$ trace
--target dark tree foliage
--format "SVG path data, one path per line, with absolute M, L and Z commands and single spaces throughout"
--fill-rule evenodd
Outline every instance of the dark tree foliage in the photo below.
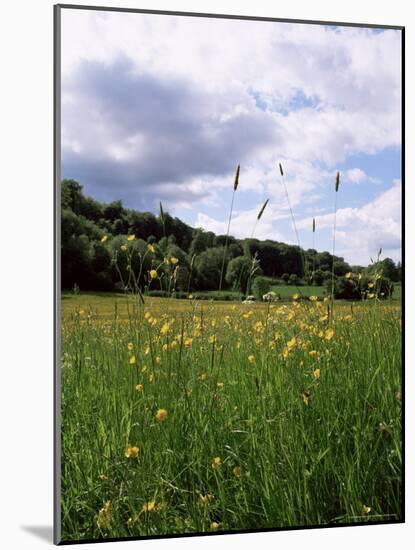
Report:
M 143 290 L 148 284 L 148 271 L 156 266 L 162 276 L 157 283 L 163 287 L 157 290 L 164 291 L 172 283 L 174 268 L 178 266 L 174 279 L 176 290 L 183 292 L 194 290 L 218 290 L 224 254 L 226 259 L 224 268 L 226 288 L 236 288 L 245 294 L 253 259 L 257 257 L 260 269 L 254 274 L 283 279 L 288 282 L 299 281 L 304 277 L 304 260 L 310 275 L 314 264 L 316 284 L 320 284 L 325 277 L 331 275 L 333 256 L 327 252 L 320 252 L 310 249 L 305 252 L 298 247 L 270 240 L 263 241 L 252 239 L 239 240 L 232 236 L 216 235 L 212 232 L 189 226 L 163 209 L 162 218 L 157 207 L 157 215 L 125 208 L 119 199 L 105 204 L 83 194 L 82 185 L 73 179 L 62 180 L 61 192 L 62 215 L 61 220 L 62 289 L 70 289 L 77 285 L 82 290 L 109 290 L 120 289 L 129 277 L 126 254 L 121 250 L 127 235 L 135 235 L 135 240 L 129 243 L 129 250 L 132 254 L 132 268 L 136 271 L 139 265 L 139 254 L 144 257 L 149 243 L 154 246 L 154 254 L 147 254 L 138 283 Z M 400 281 L 401 267 L 387 257 L 381 264 L 369 269 L 381 269 L 391 280 Z M 335 256 L 334 273 L 339 276 L 351 271 L 350 266 L 341 258 Z M 165 258 L 175 257 L 179 260 L 177 264 L 166 263 Z M 120 272 L 116 268 L 114 262 L 116 257 Z

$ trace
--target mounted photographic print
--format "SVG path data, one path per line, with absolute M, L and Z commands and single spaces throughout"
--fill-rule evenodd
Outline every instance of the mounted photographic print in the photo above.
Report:
M 404 28 L 400 27 L 62 5 L 55 7 L 56 368 L 55 373 L 55 543 L 70 543 L 403 522 L 403 260 L 402 237 Z

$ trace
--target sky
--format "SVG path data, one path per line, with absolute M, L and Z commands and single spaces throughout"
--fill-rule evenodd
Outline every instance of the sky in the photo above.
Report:
M 297 244 L 284 185 L 294 214 L 301 247 L 332 251 L 336 172 L 340 171 L 340 186 L 337 198 L 335 252 L 351 264 L 368 265 L 382 247 L 382 256 L 401 261 L 401 31 L 320 25 L 62 9 L 62 74 L 61 177 L 77 179 L 83 186 L 85 194 L 105 202 L 121 199 L 125 207 L 157 213 L 160 200 L 165 210 L 194 227 L 226 234 L 236 166 L 240 164 L 239 186 L 235 194 L 230 233 L 238 238 L 251 237 L 260 206 L 269 198 L 265 212 L 255 228 L 255 237 Z M 284 183 L 279 172 L 278 163 L 283 165 Z M 313 241 L 312 218 L 317 222 Z

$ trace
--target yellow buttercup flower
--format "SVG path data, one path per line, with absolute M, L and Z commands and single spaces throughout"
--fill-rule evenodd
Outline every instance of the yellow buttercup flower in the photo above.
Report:
M 123 244 L 125 245 L 121 245 L 120 249 L 123 251 L 126 251 L 127 249 L 127 245 Z
M 307 404 L 308 406 L 311 395 L 311 394 L 310 390 L 305 390 L 302 395 L 303 401 L 306 406 Z
M 111 526 L 112 514 L 112 504 L 110 500 L 107 500 L 104 505 L 99 511 L 97 519 L 97 525 L 100 529 L 105 531 L 109 530 Z
M 164 323 L 161 329 L 160 330 L 161 334 L 168 334 L 169 330 L 170 330 L 170 326 L 169 323 Z
M 152 244 L 148 244 L 147 246 L 147 250 L 152 253 L 155 253 L 155 249 L 153 245 Z
M 211 530 L 217 530 L 221 528 L 222 527 L 222 523 L 214 521 L 213 521 L 210 526 Z
M 130 365 L 132 365 L 136 364 L 136 359 L 135 355 L 132 355 L 129 360 Z
M 156 414 L 155 417 L 156 421 L 158 422 L 162 422 L 166 420 L 168 415 L 167 410 L 160 408 L 162 409 L 158 409 Z
M 364 504 L 363 503 L 362 510 L 363 514 L 365 514 L 365 515 L 370 513 L 371 509 L 372 508 L 368 506 Z
M 127 344 L 127 349 L 130 351 L 134 350 L 133 349 L 133 342 L 132 344 L 131 342 Z
M 292 299 L 294 300 L 298 300 L 300 296 L 298 293 L 294 293 L 296 294 L 292 295 Z
M 315 378 L 318 379 L 320 378 L 320 372 L 321 374 L 320 368 L 316 368 L 313 373 Z
M 368 288 L 373 288 L 374 287 L 374 283 L 373 282 L 369 282 L 368 284 Z
M 294 348 L 297 344 L 297 340 L 294 336 L 292 339 L 287 342 L 287 346 L 288 350 L 290 350 Z
M 149 271 L 151 279 L 156 279 L 158 276 L 157 270 L 153 269 Z
M 215 498 L 213 494 L 207 493 L 206 495 L 202 495 L 202 494 L 199 495 L 202 503 L 207 505 L 211 503 L 214 499 Z
M 139 447 L 130 445 L 128 445 L 128 446 L 125 450 L 125 457 L 128 458 L 137 458 L 140 452 Z
M 310 352 L 309 350 L 309 356 L 312 357 L 317 357 L 319 353 L 317 353 L 319 352 L 315 350 L 311 350 Z
M 222 463 L 221 458 L 219 456 L 215 456 L 212 462 L 212 468 L 217 469 L 219 469 L 221 467 Z
M 176 264 L 179 262 L 178 258 L 174 257 L 171 257 L 170 260 L 171 264 L 175 265 Z
M 138 393 L 142 392 L 143 388 L 143 385 L 141 384 L 136 384 L 135 388 Z
M 317 301 L 318 299 L 318 297 L 314 295 L 311 295 L 309 298 L 310 301 Z
M 101 243 L 105 243 L 107 241 L 108 237 L 109 236 L 105 235 L 101 238 Z
M 353 275 L 352 272 L 349 272 L 345 274 L 345 278 L 350 279 L 352 276 Z
M 372 299 L 376 296 L 374 295 L 376 294 L 370 293 L 367 295 L 368 299 Z
M 242 474 L 242 468 L 239 466 L 235 466 L 232 471 L 233 471 L 234 476 L 240 478 Z
M 189 337 L 185 339 L 184 342 L 185 347 L 190 348 L 192 345 L 193 339 Z
M 142 511 L 146 513 L 151 512 L 155 512 L 156 510 L 156 504 L 154 500 L 152 501 L 150 501 L 144 504 L 142 508 Z
M 331 340 L 334 334 L 334 332 L 333 328 L 329 328 L 325 331 L 324 338 L 327 340 Z
M 132 235 L 128 235 L 127 238 L 128 241 L 133 241 L 135 239 L 135 235 L 133 233 Z
M 248 362 L 251 364 L 255 363 L 255 356 L 253 355 L 249 355 L 248 358 Z

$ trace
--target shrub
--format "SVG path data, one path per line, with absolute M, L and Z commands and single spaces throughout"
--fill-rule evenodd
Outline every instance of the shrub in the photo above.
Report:
M 289 275 L 288 284 L 291 285 L 297 285 L 298 283 L 298 276 L 295 274 L 291 274 Z
M 256 277 L 253 282 L 252 287 L 252 291 L 256 299 L 262 301 L 262 297 L 269 292 L 270 288 L 270 284 L 269 280 L 263 277 Z

